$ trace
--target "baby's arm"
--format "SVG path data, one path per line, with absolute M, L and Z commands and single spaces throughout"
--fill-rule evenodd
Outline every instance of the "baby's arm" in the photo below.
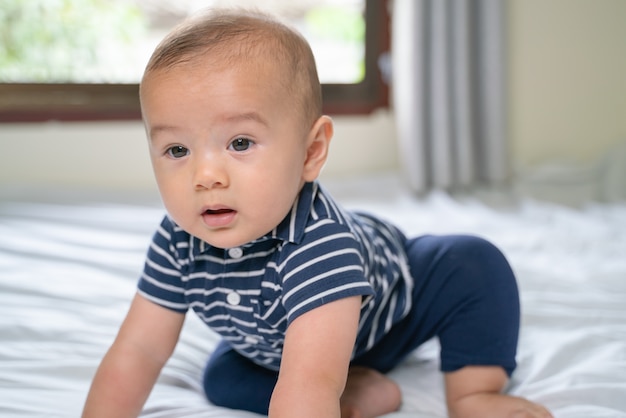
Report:
M 306 418 L 333 417 L 340 417 L 340 398 L 345 386 L 351 354 L 354 348 L 361 304 L 361 297 L 355 296 L 332 302 L 312 310 L 295 319 L 287 330 L 278 382 L 271 399 L 269 416 L 273 418 L 292 417 Z
M 548 410 L 542 406 L 531 402 L 525 399 L 500 393 L 508 379 L 503 369 L 499 367 L 479 366 L 468 366 L 457 371 L 445 374 L 446 394 L 449 416 L 453 418 L 508 418 L 551 418 L 552 416 Z
M 184 315 L 163 308 L 147 300 L 137 294 L 114 342 L 102 361 L 94 378 L 83 412 L 83 418 L 106 417 L 137 417 L 140 412 L 163 366 L 175 348 L 184 320 Z

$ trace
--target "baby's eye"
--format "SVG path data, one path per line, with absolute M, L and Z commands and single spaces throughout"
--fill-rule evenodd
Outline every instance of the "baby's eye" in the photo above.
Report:
M 239 137 L 241 138 L 237 138 L 231 142 L 230 147 L 232 150 L 240 152 L 245 151 L 249 149 L 252 144 L 252 141 L 244 137 Z
M 188 155 L 190 151 L 186 148 L 182 146 L 178 145 L 171 147 L 167 149 L 167 155 L 173 158 L 177 159 L 182 158 Z

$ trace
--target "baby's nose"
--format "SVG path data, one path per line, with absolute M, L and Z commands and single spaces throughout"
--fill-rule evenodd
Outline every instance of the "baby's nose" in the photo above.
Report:
M 210 189 L 222 187 L 226 187 L 228 184 L 228 178 L 226 169 L 217 158 L 204 158 L 196 163 L 196 167 L 194 179 L 194 185 L 196 189 Z

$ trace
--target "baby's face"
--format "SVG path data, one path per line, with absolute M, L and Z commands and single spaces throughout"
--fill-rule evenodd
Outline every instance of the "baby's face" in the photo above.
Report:
M 141 96 L 143 114 L 149 141 L 150 154 L 158 186 L 168 213 L 181 228 L 216 247 L 229 248 L 245 244 L 270 232 L 288 213 L 303 183 L 310 180 L 304 170 L 307 140 L 310 134 L 302 125 L 302 118 L 275 81 L 277 74 L 270 68 L 256 68 L 252 70 L 216 69 L 210 66 L 196 65 L 184 65 L 165 71 L 156 71 L 144 79 Z

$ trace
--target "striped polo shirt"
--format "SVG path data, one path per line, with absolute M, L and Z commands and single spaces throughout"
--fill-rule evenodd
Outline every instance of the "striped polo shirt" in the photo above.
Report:
M 138 291 L 145 298 L 172 310 L 183 313 L 191 309 L 238 352 L 260 365 L 278 371 L 286 330 L 290 323 L 299 316 L 326 303 L 352 296 L 363 296 L 359 327 L 353 358 L 367 351 L 397 322 L 405 316 L 411 307 L 411 292 L 413 285 L 409 272 L 405 250 L 405 237 L 398 229 L 371 216 L 343 211 L 315 181 L 305 184 L 287 217 L 271 233 L 240 247 L 224 249 L 214 247 L 184 231 L 166 215 L 155 234 L 148 251 L 143 273 L 138 284 Z

